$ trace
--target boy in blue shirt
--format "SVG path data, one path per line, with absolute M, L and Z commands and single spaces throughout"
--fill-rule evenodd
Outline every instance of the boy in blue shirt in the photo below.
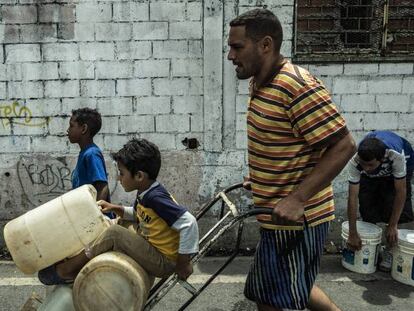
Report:
M 198 252 L 198 227 L 195 217 L 182 206 L 178 204 L 165 188 L 156 180 L 161 166 L 161 156 L 157 146 L 143 139 L 132 139 L 119 151 L 111 156 L 117 163 L 119 171 L 119 180 L 126 192 L 137 191 L 137 195 L 134 205 L 129 207 L 112 204 L 105 201 L 98 202 L 104 212 L 114 212 L 123 219 L 138 221 L 139 229 L 137 233 L 131 231 L 119 225 L 113 225 L 108 229 L 80 254 L 56 265 L 56 272 L 55 277 L 48 285 L 63 283 L 67 280 L 74 279 L 83 266 L 93 257 L 108 251 L 117 251 L 128 255 L 144 268 L 150 275 L 158 277 L 165 277 L 176 271 L 179 279 L 185 280 L 192 272 L 191 255 Z
M 107 172 L 103 155 L 98 146 L 94 143 L 93 138 L 99 131 L 102 125 L 101 116 L 95 109 L 85 108 L 74 110 L 72 110 L 72 116 L 69 123 L 69 127 L 67 132 L 70 143 L 78 144 L 81 150 L 80 151 L 77 163 L 72 175 L 72 188 L 74 189 L 86 184 L 92 184 L 97 191 L 97 200 L 110 200 L 108 184 Z
M 407 140 L 390 131 L 372 131 L 366 135 L 359 145 L 358 151 L 350 161 L 348 166 L 349 172 L 349 194 L 348 203 L 349 237 L 347 244 L 353 250 L 361 249 L 361 240 L 356 228 L 357 210 L 358 203 L 362 220 L 371 223 L 387 223 L 385 235 L 388 245 L 383 254 L 379 268 L 385 272 L 391 269 L 392 258 L 389 250 L 398 240 L 398 228 L 412 228 L 414 219 L 411 198 L 411 183 L 414 167 L 414 151 Z

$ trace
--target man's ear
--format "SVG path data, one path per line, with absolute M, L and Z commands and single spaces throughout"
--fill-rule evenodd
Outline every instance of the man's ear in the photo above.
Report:
M 86 134 L 86 133 L 88 130 L 88 126 L 86 123 L 81 126 L 82 128 L 81 134 L 82 132 L 82 134 Z
M 265 36 L 262 40 L 261 45 L 264 52 L 273 52 L 274 48 L 274 42 L 272 37 L 270 36 Z

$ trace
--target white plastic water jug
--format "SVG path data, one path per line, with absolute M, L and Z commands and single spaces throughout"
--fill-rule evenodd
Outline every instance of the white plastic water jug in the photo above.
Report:
M 58 197 L 8 222 L 4 229 L 4 236 L 7 247 L 16 265 L 23 273 L 31 274 L 79 252 L 88 244 L 96 239 L 109 225 L 96 204 L 96 189 L 91 185 L 84 185 Z
M 107 252 L 94 257 L 91 261 L 84 266 L 76 278 L 73 287 L 73 301 L 76 310 L 81 311 L 111 310 L 114 311 L 137 311 L 142 310 L 145 305 L 150 288 L 154 280 L 154 277 L 149 277 L 146 271 L 137 263 L 133 259 L 126 255 L 118 252 Z

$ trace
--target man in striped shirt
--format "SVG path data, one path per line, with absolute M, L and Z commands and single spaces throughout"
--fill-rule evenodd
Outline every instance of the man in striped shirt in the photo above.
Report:
M 228 44 L 230 48 L 228 58 L 236 66 L 236 74 L 239 79 L 251 79 L 247 118 L 249 175 L 255 206 L 272 209 L 272 216 L 264 215 L 257 216 L 261 226 L 261 237 L 245 287 L 245 297 L 256 302 L 259 310 L 304 309 L 306 306 L 312 310 L 339 310 L 323 292 L 314 284 L 330 221 L 334 218 L 334 207 L 331 181 L 343 168 L 355 152 L 355 143 L 348 131 L 344 120 L 338 112 L 322 82 L 304 69 L 288 62 L 280 53 L 283 36 L 281 24 L 273 13 L 264 9 L 257 9 L 245 13 L 231 21 Z

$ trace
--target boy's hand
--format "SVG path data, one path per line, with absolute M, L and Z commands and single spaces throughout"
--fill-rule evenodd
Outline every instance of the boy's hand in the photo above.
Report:
M 124 213 L 124 209 L 123 206 L 115 205 L 108 202 L 104 200 L 101 200 L 97 201 L 97 204 L 100 208 L 103 213 L 113 212 L 118 216 L 122 217 Z
M 176 267 L 176 271 L 178 279 L 182 280 L 186 280 L 193 272 L 193 269 L 192 264 L 190 261 L 190 255 L 186 254 L 179 254 L 177 260 Z

